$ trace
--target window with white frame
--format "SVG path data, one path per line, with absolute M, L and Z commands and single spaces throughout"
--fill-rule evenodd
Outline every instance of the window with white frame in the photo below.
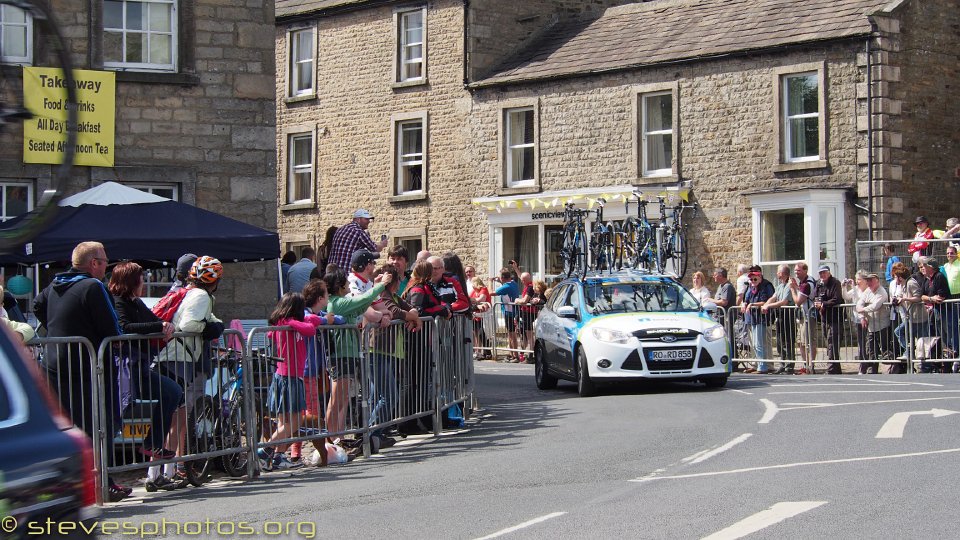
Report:
M 148 193 L 176 201 L 179 201 L 179 186 L 175 184 L 126 184 L 128 186 L 139 190 Z
M 424 153 L 425 146 L 425 134 L 424 123 L 422 119 L 400 121 L 396 123 L 397 185 L 396 191 L 397 195 L 423 192 Z
M 29 212 L 33 209 L 33 184 L 29 182 L 0 182 L 0 221 L 5 221 Z
M 290 97 L 306 96 L 314 94 L 315 55 L 314 48 L 316 40 L 314 27 L 289 32 L 289 54 L 290 62 L 289 71 Z
M 673 96 L 671 91 L 644 94 L 641 96 L 642 156 L 642 176 L 662 176 L 672 174 L 673 146 Z
M 533 107 L 524 107 L 504 110 L 506 173 L 506 179 L 507 187 L 519 187 L 533 185 L 535 181 L 535 151 L 536 147 L 535 116 Z
M 288 139 L 288 164 L 287 203 L 309 202 L 313 200 L 314 156 L 314 138 L 312 133 L 299 133 L 290 135 Z
M 831 267 L 835 276 L 842 277 L 846 254 L 841 248 L 845 243 L 844 227 L 846 200 L 844 190 L 801 190 L 794 192 L 768 193 L 749 196 L 753 212 L 754 257 L 764 269 L 765 275 L 773 275 L 778 264 L 792 264 L 804 260 L 812 269 L 824 263 Z
M 177 51 L 177 0 L 103 0 L 103 53 L 105 68 L 147 71 L 175 71 Z
M 2 4 L 0 8 L 0 62 L 11 64 L 19 64 L 28 65 L 32 63 L 33 24 L 32 18 L 23 10 L 8 4 Z
M 820 102 L 819 79 L 817 71 L 785 75 L 781 77 L 782 114 L 782 132 L 784 153 L 783 160 L 788 163 L 820 160 L 820 154 L 820 113 Z
M 426 35 L 425 30 L 426 8 L 419 8 L 415 10 L 401 12 L 397 14 L 397 33 L 398 37 L 397 64 L 397 82 L 419 81 L 425 78 Z

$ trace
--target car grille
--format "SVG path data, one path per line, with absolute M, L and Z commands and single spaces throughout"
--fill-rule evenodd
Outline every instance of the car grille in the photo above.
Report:
M 669 343 L 696 340 L 701 333 L 693 330 L 676 328 L 666 328 L 664 329 L 644 329 L 635 331 L 633 334 L 640 342 L 662 342 Z

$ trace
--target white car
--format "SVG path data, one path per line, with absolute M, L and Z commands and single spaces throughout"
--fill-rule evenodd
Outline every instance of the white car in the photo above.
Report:
M 629 271 L 607 275 L 588 276 L 583 280 L 571 278 L 558 284 L 536 321 L 535 368 L 537 388 L 552 389 L 560 378 L 576 382 L 581 396 L 593 395 L 599 383 L 633 380 L 663 380 L 700 381 L 710 387 L 724 387 L 730 374 L 730 346 L 724 328 L 713 319 L 683 286 L 670 276 Z

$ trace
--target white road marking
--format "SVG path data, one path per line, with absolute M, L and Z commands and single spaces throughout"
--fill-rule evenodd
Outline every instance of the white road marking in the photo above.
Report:
M 876 386 L 883 387 L 906 386 L 910 386 L 914 384 L 909 382 L 893 382 L 885 383 L 878 381 L 874 383 L 862 382 L 838 383 L 814 383 L 798 384 L 794 383 L 784 384 L 770 384 L 769 387 L 809 387 L 816 386 L 839 387 L 846 387 L 850 386 L 855 387 L 872 387 Z M 936 386 L 943 386 L 941 385 L 933 385 Z
M 883 425 L 877 433 L 875 438 L 902 438 L 907 423 L 910 417 L 916 415 L 930 415 L 936 418 L 947 416 L 955 414 L 960 414 L 960 412 L 956 411 L 935 408 L 928 411 L 899 412 L 892 415 Z
M 687 463 L 693 460 L 698 458 L 711 450 L 707 449 L 698 452 L 690 456 L 686 457 L 681 460 L 682 463 Z
M 947 396 L 943 397 L 921 398 L 895 400 L 884 400 L 840 403 L 785 403 L 778 409 L 782 411 L 807 409 L 846 406 L 873 404 L 901 403 L 908 402 L 916 402 L 946 400 L 953 400 L 960 399 L 960 397 Z
M 942 387 L 945 385 L 934 383 L 926 383 L 922 382 L 906 381 L 901 382 L 892 382 L 889 384 L 906 384 L 924 386 Z M 862 379 L 862 380 L 874 382 L 885 382 L 882 380 L 866 379 Z
M 829 460 L 793 463 L 718 471 L 667 476 L 647 476 L 629 480 L 633 482 L 644 482 L 657 480 L 678 479 L 718 476 L 768 470 L 783 469 L 814 465 L 822 465 L 868 461 L 908 458 L 932 455 L 955 453 L 960 453 L 960 448 L 911 453 L 853 458 L 846 458 Z
M 504 529 L 487 536 L 477 539 L 478 540 L 486 540 L 496 538 L 516 531 L 566 514 L 566 512 L 556 512 L 533 519 L 512 527 Z
M 790 518 L 828 503 L 825 501 L 800 501 L 798 502 L 780 502 L 763 511 L 757 513 L 718 532 L 703 538 L 702 540 L 731 540 L 738 539 Z
M 960 390 L 865 390 L 861 391 L 857 390 L 845 390 L 841 391 L 827 390 L 816 390 L 807 392 L 793 391 L 772 392 L 768 395 L 799 394 L 805 395 L 814 394 L 845 394 L 868 393 L 895 393 L 899 394 L 914 393 L 960 393 Z
M 700 463 L 715 456 L 720 454 L 749 439 L 753 435 L 750 433 L 745 433 L 725 444 L 713 450 L 702 452 L 691 457 L 689 464 L 695 464 Z
M 736 392 L 748 395 L 753 395 L 753 393 L 744 391 L 743 390 L 733 389 L 728 389 L 728 391 Z
M 766 409 L 764 414 L 757 423 L 764 424 L 770 423 L 774 417 L 777 413 L 779 409 L 776 404 L 769 400 L 765 399 L 758 400 L 765 405 Z

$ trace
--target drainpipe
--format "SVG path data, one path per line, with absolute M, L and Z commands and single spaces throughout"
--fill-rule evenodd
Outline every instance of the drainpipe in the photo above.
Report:
M 873 32 L 866 40 L 865 50 L 867 59 L 867 137 L 868 141 L 867 150 L 867 163 L 868 169 L 867 173 L 868 191 L 867 199 L 868 217 L 868 240 L 874 241 L 874 220 L 873 173 L 873 140 L 872 101 L 873 97 L 872 80 L 872 62 L 871 43 Z M 873 30 L 876 31 L 875 24 Z
M 463 57 L 462 61 L 463 67 L 463 82 L 464 88 L 467 88 L 469 83 L 468 72 L 468 45 L 469 43 L 468 38 L 469 18 L 470 0 L 463 0 Z

